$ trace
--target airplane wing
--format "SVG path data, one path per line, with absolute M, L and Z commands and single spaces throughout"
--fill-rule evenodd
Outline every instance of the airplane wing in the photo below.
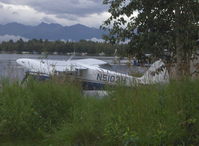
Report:
M 72 61 L 65 61 L 53 60 L 29 59 L 24 58 L 20 59 L 17 59 L 17 63 L 21 65 L 29 71 L 35 73 L 40 73 L 48 75 L 53 74 L 55 72 L 75 72 L 79 70 L 86 70 L 87 68 L 80 64 L 76 62 Z
M 76 64 L 71 64 L 73 65 L 63 66 L 54 66 L 54 70 L 57 72 L 68 72 L 66 71 L 70 72 L 74 72 L 78 70 L 87 70 L 87 68 L 83 66 Z
M 85 65 L 83 64 L 87 65 L 92 66 L 97 66 L 101 65 L 108 64 L 107 62 L 101 60 L 95 59 L 89 58 L 91 59 L 86 59 L 72 60 L 78 64 Z
M 65 61 L 55 60 L 36 59 L 29 59 L 23 58 L 17 60 L 17 63 L 23 66 L 31 72 L 43 73 L 49 75 L 54 73 L 55 72 L 76 72 L 86 70 L 90 67 L 93 66 L 97 67 L 100 65 L 107 64 L 107 62 L 96 59 L 82 59 Z
M 87 70 L 89 66 L 94 66 L 98 67 L 100 65 L 109 64 L 106 62 L 101 60 L 95 59 L 78 59 L 78 60 L 62 61 L 56 61 L 58 62 L 52 61 L 51 64 L 54 64 L 54 71 L 59 72 L 72 72 L 83 71 Z M 49 61 L 48 63 L 50 63 Z

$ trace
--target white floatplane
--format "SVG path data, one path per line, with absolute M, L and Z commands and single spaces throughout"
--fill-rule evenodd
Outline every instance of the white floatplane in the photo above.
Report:
M 152 64 L 148 70 L 146 71 L 142 77 L 133 77 L 133 76 L 117 72 L 102 68 L 104 67 L 103 66 L 109 64 L 106 62 L 101 60 L 95 59 L 89 59 L 69 60 L 65 61 L 42 59 L 34 59 L 20 58 L 22 59 L 17 59 L 16 62 L 26 69 L 30 75 L 34 76 L 38 76 L 41 78 L 49 78 L 54 75 L 64 74 L 75 77 L 77 79 L 82 83 L 83 87 L 83 88 L 90 89 L 102 89 L 106 85 L 115 85 L 119 83 L 122 83 L 123 85 L 130 86 L 134 86 L 140 84 L 148 84 L 163 83 L 167 83 L 169 80 L 169 75 L 164 63 L 160 60 L 159 60 Z

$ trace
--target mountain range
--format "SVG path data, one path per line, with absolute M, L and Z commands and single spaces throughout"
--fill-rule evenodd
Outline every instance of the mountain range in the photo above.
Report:
M 36 26 L 22 25 L 24 24 L 14 23 L 7 23 L 9 24 L 1 25 L 0 23 L 0 36 L 5 35 L 11 35 L 18 36 L 29 39 L 39 39 L 58 40 L 65 40 L 78 41 L 83 39 L 84 40 L 89 40 L 93 38 L 97 39 L 101 39 L 103 34 L 106 32 L 96 28 L 90 27 L 80 24 L 78 24 L 70 26 L 63 26 L 58 24 L 52 23 L 53 24 L 42 23 Z

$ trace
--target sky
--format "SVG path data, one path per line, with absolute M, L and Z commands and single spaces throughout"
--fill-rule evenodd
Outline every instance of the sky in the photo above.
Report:
M 37 25 L 41 23 L 41 22 L 50 23 L 56 23 L 60 24 L 64 26 L 68 26 L 76 24 L 82 24 L 90 27 L 94 27 L 99 28 L 99 26 L 111 15 L 106 11 L 108 10 L 108 6 L 102 4 L 104 0 L 0 0 L 0 24 L 5 24 L 15 22 L 27 25 Z

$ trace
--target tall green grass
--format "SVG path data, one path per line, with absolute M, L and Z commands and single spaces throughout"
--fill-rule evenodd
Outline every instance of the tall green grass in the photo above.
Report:
M 9 137 L 9 139 L 19 139 L 23 138 L 30 139 L 30 146 L 36 138 L 37 144 L 54 146 L 61 145 L 84 145 L 88 146 L 99 145 L 105 145 L 109 146 L 122 145 L 126 146 L 131 145 L 199 145 L 199 80 L 194 80 L 186 79 L 182 81 L 172 81 L 168 84 L 164 85 L 152 85 L 127 88 L 122 86 L 118 86 L 111 90 L 108 96 L 103 98 L 87 97 L 82 94 L 79 86 L 70 82 L 62 83 L 55 81 L 40 82 L 30 81 L 26 84 L 22 86 L 17 83 L 10 84 L 6 81 L 0 91 L 0 135 L 3 137 Z
M 79 102 L 81 98 L 81 94 L 80 90 L 72 85 L 66 84 L 61 84 L 51 81 L 43 82 L 29 81 L 26 85 L 22 85 L 18 83 L 10 83 L 8 82 L 4 83 L 2 88 L 0 92 L 0 134 L 2 135 L 14 137 L 33 137 L 37 136 L 41 137 L 48 133 L 50 133 L 55 129 L 59 127 L 59 125 L 65 121 L 70 121 L 72 117 L 71 112 L 73 108 Z

